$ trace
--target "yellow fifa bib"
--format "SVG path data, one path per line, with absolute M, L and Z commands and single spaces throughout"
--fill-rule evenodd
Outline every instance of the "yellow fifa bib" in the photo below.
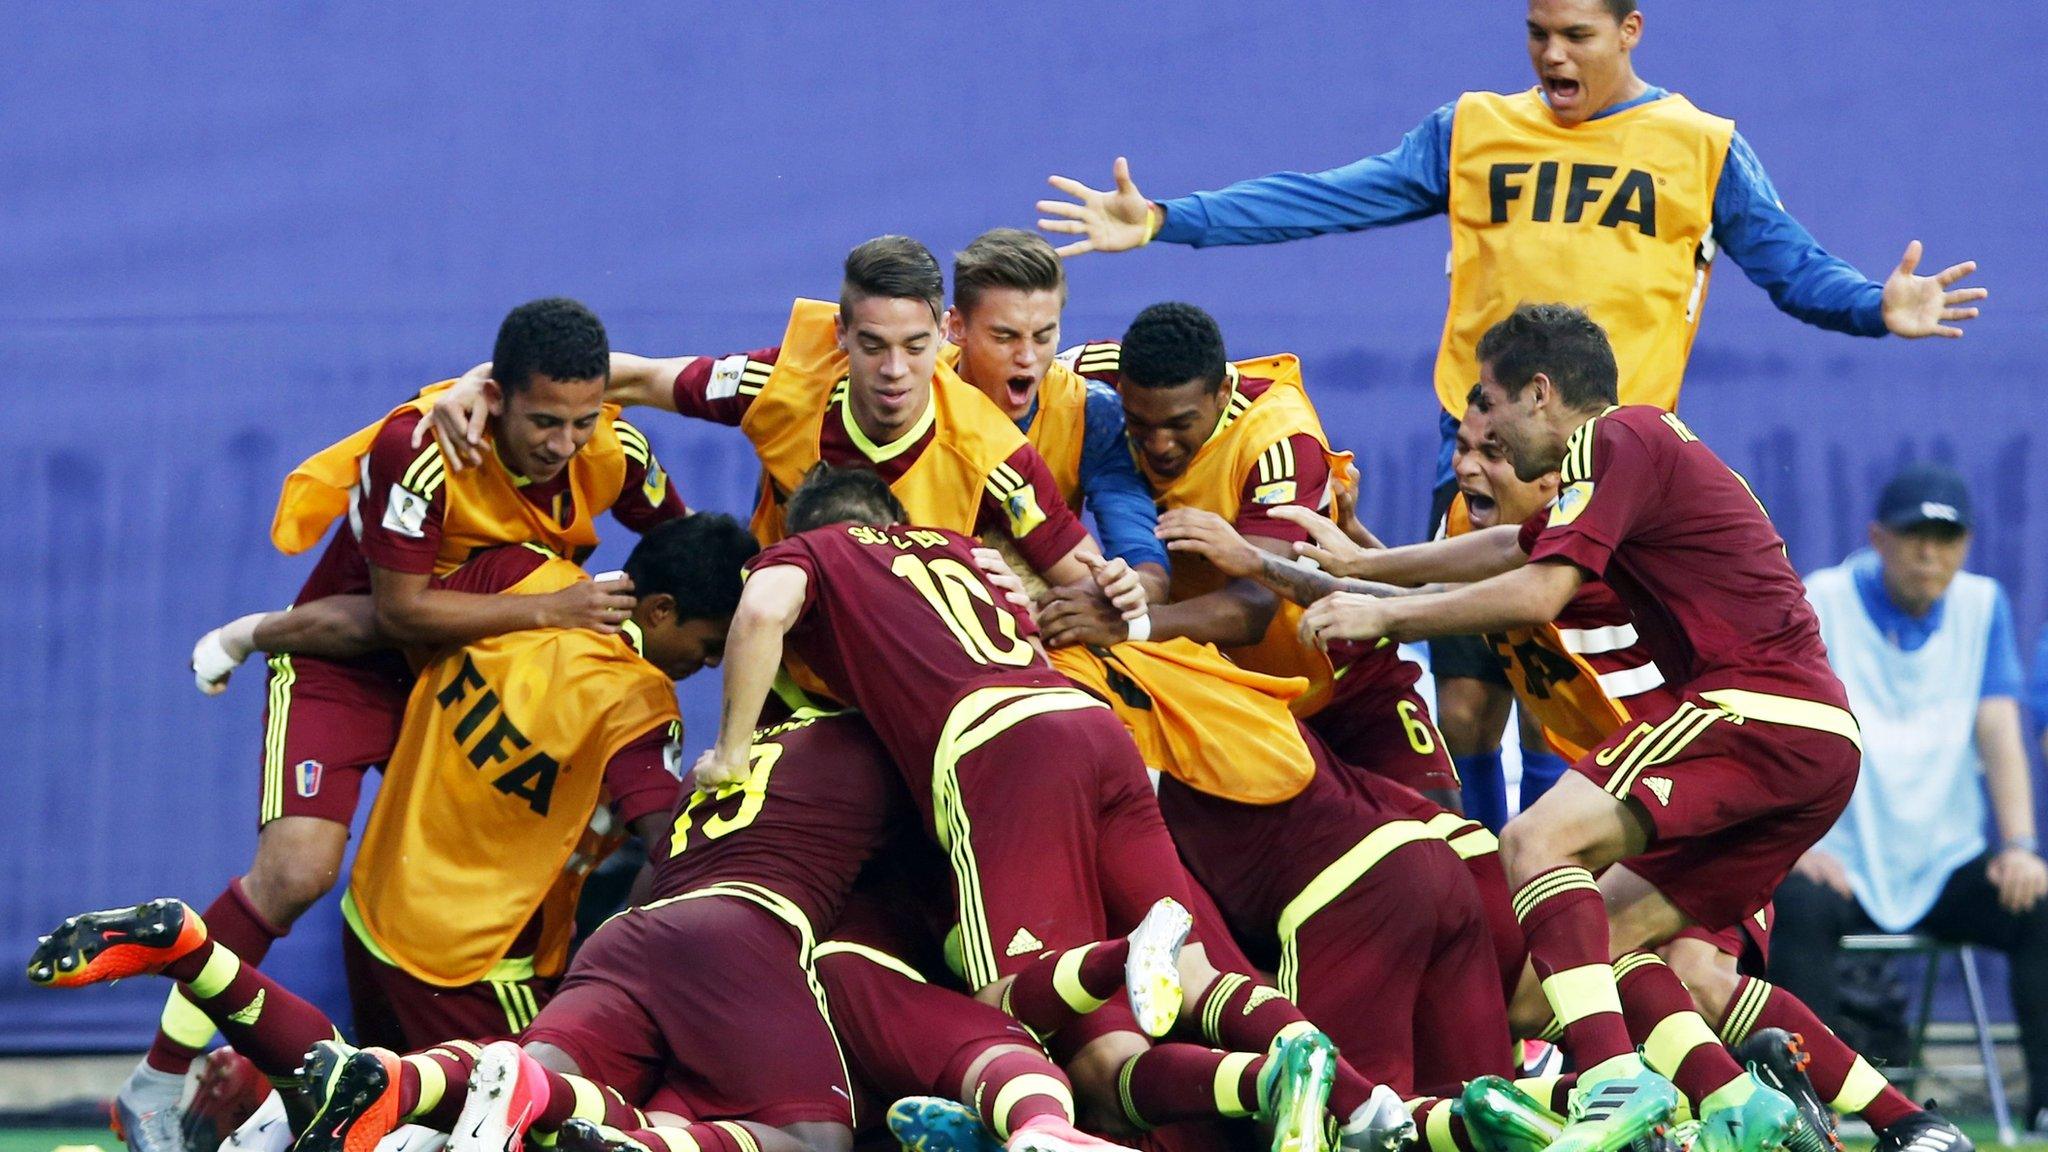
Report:
M 1468 93 L 1458 101 L 1452 130 L 1449 201 L 1451 243 L 1449 307 L 1434 375 L 1444 410 L 1461 417 L 1468 391 L 1478 378 L 1475 350 L 1482 334 L 1523 302 L 1560 302 L 1582 306 L 1609 333 L 1620 374 L 1620 402 L 1674 409 L 1708 286 L 1713 250 L 1711 231 L 1713 200 L 1734 129 L 1734 122 L 1703 112 L 1676 94 L 1566 128 L 1555 122 L 1537 90 L 1514 94 Z
M 421 670 L 352 872 L 345 910 L 352 926 L 375 954 L 425 982 L 451 987 L 488 979 L 536 913 L 542 913 L 542 932 L 531 973 L 548 977 L 564 970 L 577 896 L 585 875 L 621 838 L 601 806 L 606 765 L 625 745 L 679 718 L 670 680 L 637 653 L 629 639 L 576 628 L 506 633 L 451 652 Z M 512 594 L 545 594 L 586 578 L 574 563 L 553 558 L 511 590 Z
M 1045 460 L 1063 498 L 1078 515 L 1083 507 L 1080 474 L 1085 432 L 1087 381 L 1055 360 L 1039 386 L 1035 413 L 1024 435 Z M 948 344 L 941 348 L 940 363 L 956 372 L 961 352 L 959 346 Z
M 626 470 L 626 452 L 615 424 L 619 409 L 606 403 L 590 439 L 567 464 L 575 515 L 567 527 L 520 495 L 519 484 L 494 451 L 486 452 L 483 465 L 450 473 L 443 465 L 438 444 L 428 446 L 409 471 L 406 492 L 393 499 L 417 499 L 423 508 L 434 489 L 445 485 L 442 537 L 434 574 L 446 575 L 479 549 L 530 542 L 564 557 L 582 557 L 597 545 L 595 518 L 619 499 Z M 298 465 L 286 478 L 270 531 L 274 545 L 287 554 L 298 554 L 318 543 L 330 525 L 348 511 L 352 491 L 362 484 L 369 450 L 388 419 L 409 410 L 427 413 L 437 396 L 455 382 L 445 381 L 422 390 L 419 397 Z
M 820 458 L 820 436 L 833 404 L 846 377 L 847 361 L 836 340 L 836 303 L 801 299 L 795 302 L 775 365 L 740 425 L 755 447 L 763 467 L 762 487 L 751 527 L 764 546 L 784 538 L 783 508 L 788 496 Z M 932 380 L 933 437 L 915 462 L 890 485 L 914 524 L 972 534 L 979 516 L 984 488 L 998 468 L 1026 439 L 995 404 L 941 363 Z
M 1491 634 L 1485 637 L 1501 664 L 1519 703 L 1537 718 L 1554 750 L 1572 762 L 1579 759 L 1631 719 L 1625 707 L 1605 694 L 1600 687 L 1597 672 L 1584 658 L 1568 650 L 1554 622 L 1535 627 Z M 1454 499 L 1446 516 L 1446 536 L 1456 537 L 1472 530 L 1463 495 Z
M 1352 455 L 1333 451 L 1304 389 L 1298 359 L 1286 354 L 1232 364 L 1228 386 L 1234 390 L 1221 426 L 1197 452 L 1183 475 L 1167 483 L 1148 476 L 1163 508 L 1192 507 L 1208 510 L 1234 522 L 1241 508 L 1243 483 L 1257 469 L 1259 458 L 1279 440 L 1307 432 L 1322 445 L 1332 478 L 1342 475 Z M 1295 715 L 1311 715 L 1325 703 L 1335 674 L 1329 660 L 1319 649 L 1301 643 L 1296 630 L 1303 609 L 1283 599 L 1265 636 L 1255 645 L 1223 650 L 1239 665 L 1272 676 L 1306 678 L 1308 692 L 1293 702 Z M 1177 602 L 1222 589 L 1230 581 L 1203 559 L 1180 555 L 1173 563 L 1172 596 Z M 1269 379 L 1272 384 L 1254 401 L 1235 391 L 1240 376 Z

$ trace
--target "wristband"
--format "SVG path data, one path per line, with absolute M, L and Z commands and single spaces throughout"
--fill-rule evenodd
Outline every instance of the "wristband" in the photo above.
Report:
M 1145 210 L 1145 231 L 1138 247 L 1149 245 L 1163 227 L 1165 215 L 1164 207 L 1148 201 Z
M 2039 855 L 2039 842 L 2037 836 L 2027 836 L 2015 837 L 2004 839 L 2003 849 L 2016 849 Z
M 1149 612 L 1127 622 L 1127 642 L 1139 642 L 1149 640 L 1151 633 L 1151 622 Z

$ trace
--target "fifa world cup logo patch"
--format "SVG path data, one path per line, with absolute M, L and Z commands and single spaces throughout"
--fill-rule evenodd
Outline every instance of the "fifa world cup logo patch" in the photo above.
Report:
M 324 769 L 323 764 L 319 760 L 310 759 L 299 762 L 294 769 L 294 781 L 297 794 L 302 798 L 310 799 L 318 793 Z

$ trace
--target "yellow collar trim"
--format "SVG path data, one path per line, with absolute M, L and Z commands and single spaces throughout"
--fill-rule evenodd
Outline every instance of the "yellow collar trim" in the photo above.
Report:
M 629 619 L 621 624 L 621 635 L 625 637 L 637 655 L 645 659 L 644 644 L 644 636 L 641 626 L 635 621 Z
M 849 438 L 867 459 L 876 464 L 884 463 L 900 455 L 919 442 L 936 422 L 936 385 L 928 398 L 927 405 L 918 419 L 905 433 L 889 444 L 877 444 L 860 428 L 851 411 L 850 384 L 840 404 L 841 420 Z

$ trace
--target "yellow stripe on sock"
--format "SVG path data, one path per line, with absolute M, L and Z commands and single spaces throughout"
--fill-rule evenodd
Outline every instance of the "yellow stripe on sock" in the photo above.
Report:
M 1567 892 L 1582 889 L 1597 892 L 1598 886 L 1591 873 L 1583 867 L 1568 866 L 1553 870 L 1532 880 L 1513 896 L 1512 905 L 1518 921 L 1525 921 L 1541 903 Z
M 1423 1135 L 1430 1152 L 1460 1152 L 1451 1124 L 1453 1113 L 1448 1101 L 1443 1101 L 1430 1110 L 1423 1125 Z
M 1012 1078 L 1000 1088 L 990 1112 L 998 1138 L 1006 1140 L 1010 1137 L 1009 1111 L 1020 1101 L 1031 1096 L 1043 1095 L 1060 1101 L 1070 1123 L 1074 1117 L 1074 1106 L 1068 1086 L 1049 1074 L 1029 1073 Z
M 1091 944 L 1065 953 L 1056 962 L 1052 979 L 1054 990 L 1068 1007 L 1081 1014 L 1092 1013 L 1107 1003 L 1107 998 L 1099 998 L 1090 994 L 1080 981 L 1080 970 L 1085 957 L 1096 946 Z
M 1613 966 L 1617 982 L 1631 973 L 1650 965 L 1663 965 L 1663 960 L 1652 952 L 1630 952 L 1614 962 Z
M 1676 1074 L 1682 1061 L 1694 1050 L 1705 1045 L 1717 1045 L 1719 1041 L 1711 1029 L 1697 1012 L 1686 1010 L 1666 1017 L 1654 1026 L 1643 1048 L 1644 1058 L 1652 1068 L 1668 1077 Z
M 447 1082 L 445 1073 L 438 1062 L 425 1056 L 403 1056 L 402 1062 L 414 1068 L 418 1077 L 419 1086 L 417 1102 L 403 1119 L 410 1120 L 420 1117 L 438 1105 L 444 1096 Z
M 1130 1085 L 1138 1060 L 1142 1057 L 1142 1053 L 1127 1060 L 1119 1070 L 1117 1081 L 1118 1099 L 1123 1114 L 1126 1120 L 1142 1131 L 1150 1131 L 1155 1127 L 1139 1115 L 1132 1097 Z
M 165 1036 L 188 1049 L 202 1050 L 209 1046 L 216 1032 L 214 1022 L 189 999 L 182 988 L 174 987 L 166 1002 L 159 1021 L 159 1028 Z
M 1541 987 L 1560 1024 L 1565 1028 L 1592 1015 L 1610 1012 L 1619 1015 L 1622 1011 L 1615 983 L 1614 970 L 1609 964 L 1593 964 L 1558 972 L 1542 980 Z
M 224 947 L 216 946 L 198 976 L 185 984 L 192 996 L 200 1000 L 211 999 L 223 993 L 241 969 L 241 961 L 233 952 Z
M 700 1145 L 685 1129 L 670 1127 L 656 1127 L 646 1130 L 659 1137 L 671 1152 L 700 1152 Z
M 1699 1113 L 1703 1116 L 1728 1108 L 1739 1106 L 1755 1094 L 1759 1083 L 1749 1074 L 1745 1072 L 1734 1079 L 1711 1092 L 1701 1101 Z
M 1728 1009 L 1720 1035 L 1724 1043 L 1731 1047 L 1737 1046 L 1748 1038 L 1763 1010 L 1774 987 L 1766 982 L 1752 978 L 1745 982 L 1742 991 Z
M 602 1122 L 606 1114 L 606 1105 L 602 1092 L 595 1083 L 576 1075 L 564 1075 L 564 1079 L 572 1086 L 574 1100 L 572 1116 L 596 1122 Z
M 1225 1117 L 1236 1118 L 1252 1115 L 1256 1110 L 1256 1103 L 1242 1100 L 1238 1089 L 1245 1071 L 1258 1057 L 1253 1053 L 1232 1053 L 1225 1056 L 1217 1068 L 1213 1083 L 1214 1100 L 1218 1112 Z
M 1868 1107 L 1889 1084 L 1883 1075 L 1859 1055 L 1854 1060 L 1841 1089 L 1829 1103 L 1830 1109 L 1842 1115 L 1855 1115 Z

